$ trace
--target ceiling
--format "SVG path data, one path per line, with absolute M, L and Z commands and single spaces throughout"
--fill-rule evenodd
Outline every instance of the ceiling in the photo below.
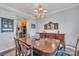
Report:
M 4 5 L 6 5 L 12 8 L 22 12 L 29 15 L 34 16 L 34 10 L 33 12 L 34 8 L 35 8 L 39 5 L 36 3 L 4 3 Z M 48 13 L 47 11 L 47 15 L 49 15 L 58 11 L 66 9 L 72 6 L 77 5 L 77 3 L 44 3 L 42 4 L 45 9 L 47 9 Z

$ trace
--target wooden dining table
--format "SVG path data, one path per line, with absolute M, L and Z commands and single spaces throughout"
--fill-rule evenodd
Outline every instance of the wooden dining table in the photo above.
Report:
M 34 42 L 29 38 L 23 37 L 25 38 L 20 38 L 20 40 L 26 43 L 34 48 L 35 50 L 39 51 L 39 53 L 43 54 L 41 55 L 46 55 L 48 56 L 51 55 L 49 56 L 53 55 L 56 50 L 58 45 L 54 39 L 49 40 L 51 39 L 46 39 L 42 38 L 39 40 L 34 41 Z M 52 44 L 52 42 L 53 42 L 53 43 Z

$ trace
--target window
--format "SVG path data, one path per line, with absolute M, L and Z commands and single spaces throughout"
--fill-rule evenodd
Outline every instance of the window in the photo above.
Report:
M 14 30 L 14 23 L 13 19 L 9 19 L 1 17 L 1 32 L 13 32 Z

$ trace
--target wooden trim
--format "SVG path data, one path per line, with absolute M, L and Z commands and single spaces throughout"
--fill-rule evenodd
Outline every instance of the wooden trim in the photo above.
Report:
M 14 48 L 13 48 L 0 52 L 0 56 L 3 56 L 12 51 L 16 49 Z

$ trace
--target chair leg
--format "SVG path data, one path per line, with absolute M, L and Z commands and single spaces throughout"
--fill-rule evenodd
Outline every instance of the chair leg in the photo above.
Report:
M 19 56 L 21 55 L 21 51 L 20 51 L 16 49 L 16 54 L 14 55 Z
M 33 56 L 33 49 L 31 49 L 31 56 Z
M 16 48 L 16 56 L 18 56 L 18 52 Z
M 17 55 L 17 50 L 15 53 L 16 57 Z

